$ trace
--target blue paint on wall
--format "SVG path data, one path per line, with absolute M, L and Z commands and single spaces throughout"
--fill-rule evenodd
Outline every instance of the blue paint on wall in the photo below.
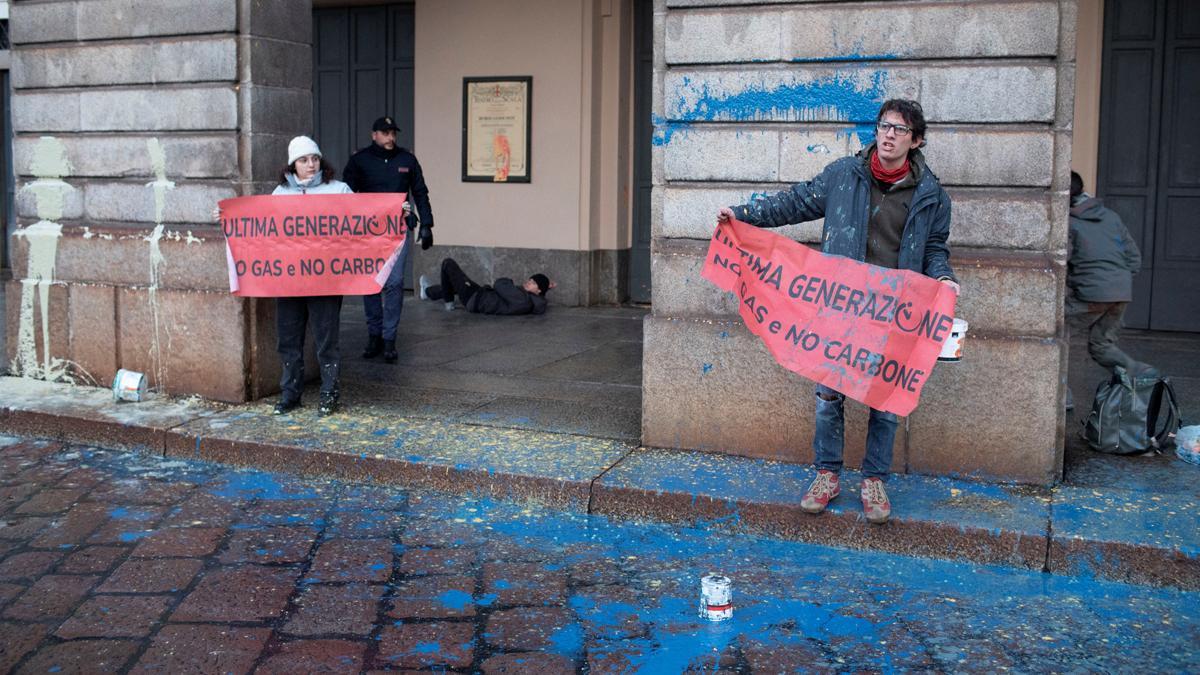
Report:
M 683 78 L 680 91 L 675 94 L 678 108 L 672 118 L 678 121 L 749 121 L 773 118 L 802 121 L 843 121 L 855 123 L 874 122 L 880 105 L 886 98 L 887 71 L 872 72 L 863 87 L 863 78 L 852 73 L 837 73 L 805 82 L 786 83 L 770 88 L 752 86 L 732 94 L 724 95 L 711 92 L 707 82 L 696 83 L 689 78 Z
M 670 143 L 676 132 L 686 129 L 689 125 L 685 123 L 674 121 L 669 121 L 657 115 L 652 115 L 652 122 L 654 130 L 652 136 L 652 145 L 657 146 L 664 146 Z

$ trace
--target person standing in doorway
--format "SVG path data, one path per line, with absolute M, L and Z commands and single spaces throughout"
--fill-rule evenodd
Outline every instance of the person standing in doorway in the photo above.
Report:
M 1066 309 L 1068 331 L 1087 331 L 1089 356 L 1106 370 L 1118 366 L 1135 373 L 1142 365 L 1116 346 L 1127 304 L 1132 300 L 1133 277 L 1141 268 L 1141 255 L 1138 247 L 1119 216 L 1096 198 L 1084 192 L 1084 184 L 1079 174 L 1071 172 L 1069 232 L 1070 250 L 1067 268 L 1067 286 Z M 1067 410 L 1073 409 L 1073 397 L 1067 388 Z
M 420 225 L 418 235 L 422 250 L 426 250 L 433 245 L 433 220 L 428 191 L 419 162 L 413 153 L 396 145 L 398 128 L 391 117 L 385 115 L 374 122 L 372 128 L 372 143 L 352 155 L 343 172 L 343 179 L 355 193 L 376 193 L 399 192 L 406 193 L 408 201 L 414 204 Z M 368 330 L 368 342 L 363 352 L 363 358 L 372 359 L 382 354 L 385 362 L 390 364 L 397 362 L 396 335 L 403 304 L 404 282 L 413 230 L 410 218 L 409 234 L 406 238 L 400 254 L 380 293 L 362 297 Z
M 921 105 L 913 100 L 894 99 L 884 102 L 877 116 L 875 140 L 855 156 L 835 160 L 811 181 L 793 185 L 789 190 L 739 206 L 720 208 L 717 219 L 723 223 L 733 218 L 758 227 L 776 227 L 824 218 L 821 251 L 884 267 L 917 272 L 959 288 L 949 261 L 950 200 L 919 150 L 925 143 L 926 124 Z M 807 513 L 820 513 L 840 492 L 840 475 L 843 464 L 844 422 L 844 394 L 823 385 L 817 385 L 814 448 L 817 475 L 804 495 L 800 505 Z M 898 419 L 894 413 L 870 409 L 861 495 L 866 520 L 876 524 L 888 521 L 892 509 L 883 485 L 891 466 Z

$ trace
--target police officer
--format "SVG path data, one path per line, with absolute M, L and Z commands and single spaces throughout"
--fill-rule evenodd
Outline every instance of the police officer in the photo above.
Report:
M 343 172 L 343 179 L 355 193 L 402 192 L 408 194 L 407 199 L 415 205 L 420 224 L 418 236 L 423 251 L 433 245 L 433 219 L 428 194 L 421 167 L 416 157 L 409 151 L 396 145 L 397 127 L 391 117 L 385 116 L 376 120 L 372 127 L 372 143 L 354 154 L 348 162 Z M 386 363 L 395 363 L 398 357 L 395 346 L 397 329 L 402 309 L 405 272 L 408 260 L 412 228 L 410 219 L 410 235 L 406 238 L 399 257 L 380 293 L 362 297 L 368 329 L 368 342 L 362 357 L 370 359 L 382 354 Z

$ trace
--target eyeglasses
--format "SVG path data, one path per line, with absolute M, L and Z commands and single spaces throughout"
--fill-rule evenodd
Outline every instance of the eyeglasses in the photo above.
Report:
M 888 131 L 894 130 L 897 136 L 903 137 L 911 133 L 913 128 L 905 125 L 899 125 L 881 121 L 877 125 L 877 130 L 880 135 L 886 135 Z

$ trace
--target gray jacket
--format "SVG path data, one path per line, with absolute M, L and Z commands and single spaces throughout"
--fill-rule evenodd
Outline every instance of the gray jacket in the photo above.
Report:
M 1132 279 L 1141 266 L 1141 255 L 1139 249 L 1118 215 L 1103 205 L 1101 201 L 1085 193 L 1075 200 L 1070 211 L 1069 227 L 1070 243 L 1070 256 L 1068 262 L 1067 286 L 1069 294 L 1083 302 L 1127 302 L 1132 300 Z
M 873 148 L 873 143 L 855 156 L 836 160 L 810 181 L 796 184 L 773 196 L 757 199 L 749 204 L 731 207 L 737 219 L 759 227 L 776 227 L 824 218 L 822 252 L 862 261 L 866 258 L 871 189 L 871 179 L 866 159 Z M 901 237 L 898 268 L 914 271 L 935 278 L 945 277 L 956 280 L 949 262 L 948 238 L 950 226 L 951 202 L 935 175 L 927 168 L 921 151 L 914 151 L 910 159 L 920 165 L 920 179 L 914 193 Z

